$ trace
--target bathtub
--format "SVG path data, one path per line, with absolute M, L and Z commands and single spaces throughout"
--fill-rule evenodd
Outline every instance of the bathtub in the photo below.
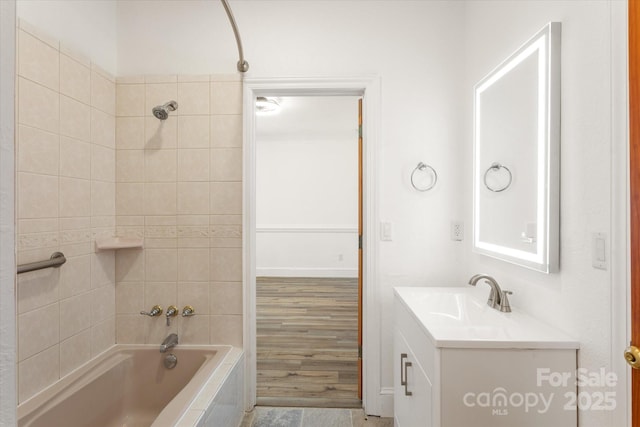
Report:
M 228 346 L 178 346 L 163 354 L 159 353 L 159 346 L 141 345 L 116 345 L 104 353 L 18 406 L 18 427 L 64 426 L 69 427 L 167 427 L 171 426 L 184 427 L 235 427 L 240 423 L 243 415 L 242 395 L 243 373 L 243 353 L 241 349 Z M 177 366 L 171 370 L 164 367 L 164 357 L 171 353 L 177 357 Z

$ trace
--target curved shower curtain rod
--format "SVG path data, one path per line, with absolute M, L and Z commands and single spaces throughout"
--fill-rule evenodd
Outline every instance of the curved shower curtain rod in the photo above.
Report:
M 239 57 L 239 61 L 237 63 L 237 70 L 243 73 L 249 70 L 249 63 L 244 59 L 242 43 L 233 14 L 227 0 L 221 0 L 226 12 L 233 30 L 236 40 L 238 48 Z

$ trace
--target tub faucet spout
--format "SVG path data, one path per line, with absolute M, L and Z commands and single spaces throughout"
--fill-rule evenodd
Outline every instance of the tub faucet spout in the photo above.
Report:
M 164 353 L 168 350 L 174 347 L 178 344 L 178 338 L 177 334 L 173 333 L 171 333 L 162 343 L 160 347 L 160 353 Z

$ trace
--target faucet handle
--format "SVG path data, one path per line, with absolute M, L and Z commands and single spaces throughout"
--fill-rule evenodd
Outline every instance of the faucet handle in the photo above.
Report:
M 503 312 L 511 312 L 511 309 L 510 304 L 508 299 L 508 295 L 512 295 L 513 293 L 514 292 L 508 290 L 504 290 L 501 294 L 500 311 Z
M 140 311 L 141 316 L 142 315 L 146 315 L 151 317 L 155 317 L 161 315 L 163 311 L 162 307 L 158 305 L 154 305 L 151 310 L 150 312 L 142 311 Z
M 167 308 L 166 315 L 166 325 L 169 326 L 170 326 L 171 322 L 171 317 L 173 317 L 177 316 L 178 312 L 177 306 L 171 305 Z
M 182 316 L 184 317 L 188 317 L 196 315 L 195 310 L 192 306 L 188 305 L 184 307 L 182 311 Z

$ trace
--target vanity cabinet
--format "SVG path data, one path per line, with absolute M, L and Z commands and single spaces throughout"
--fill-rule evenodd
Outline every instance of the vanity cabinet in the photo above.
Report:
M 402 293 L 402 289 L 416 288 L 396 288 L 395 298 L 394 365 L 394 423 L 396 427 L 457 427 L 468 425 L 503 427 L 577 426 L 577 411 L 572 400 L 576 392 L 576 369 L 577 343 L 569 341 L 513 341 L 507 329 L 501 341 L 493 339 L 443 340 L 439 330 L 433 337 L 424 317 L 413 312 L 421 303 L 414 291 Z M 448 307 L 443 307 L 442 315 L 449 316 Z M 482 336 L 483 325 L 477 325 L 478 333 Z M 458 311 L 458 318 L 465 318 L 464 312 Z

